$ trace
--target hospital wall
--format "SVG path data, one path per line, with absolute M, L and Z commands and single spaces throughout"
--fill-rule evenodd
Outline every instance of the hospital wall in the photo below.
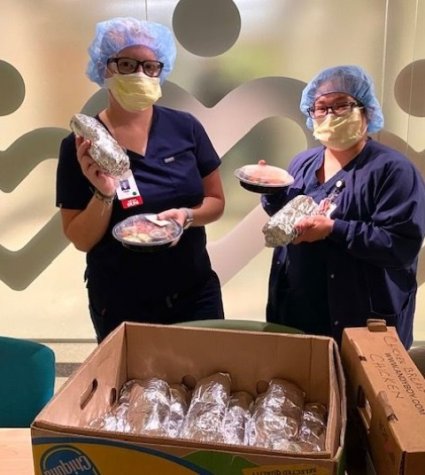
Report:
M 425 0 L 177 0 L 124 1 L 120 0 L 1 0 L 0 11 L 0 299 L 1 303 L 0 334 L 34 338 L 93 338 L 83 278 L 85 255 L 75 249 L 63 237 L 58 211 L 55 207 L 55 172 L 60 141 L 69 133 L 69 118 L 77 112 L 95 113 L 106 104 L 106 94 L 86 78 L 87 48 L 93 36 L 96 22 L 116 16 L 132 16 L 164 23 L 174 31 L 178 52 L 175 68 L 164 86 L 161 104 L 190 111 L 202 121 L 222 159 L 222 174 L 226 195 L 226 210 L 222 220 L 207 227 L 211 257 L 222 281 L 226 318 L 264 320 L 271 250 L 265 248 L 261 228 L 266 218 L 259 205 L 259 196 L 242 189 L 232 173 L 237 167 L 262 160 L 285 168 L 294 154 L 314 143 L 298 107 L 300 94 L 307 81 L 322 68 L 339 64 L 356 64 L 365 68 L 374 79 L 377 95 L 384 110 L 385 126 L 376 138 L 406 154 L 424 174 L 425 168 Z M 415 341 L 425 341 L 425 263 L 422 251 L 418 276 L 419 288 L 415 325 Z

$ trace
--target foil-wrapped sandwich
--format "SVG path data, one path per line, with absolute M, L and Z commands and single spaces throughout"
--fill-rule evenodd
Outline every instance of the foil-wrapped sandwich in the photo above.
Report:
M 268 222 L 264 225 L 262 230 L 265 237 L 265 243 L 266 247 L 276 247 L 288 244 L 296 238 L 298 234 L 295 225 L 301 218 L 319 213 L 319 206 L 310 196 L 302 195 L 298 195 L 290 201 L 279 211 L 269 218 Z
M 231 394 L 224 418 L 222 426 L 223 442 L 228 444 L 243 445 L 248 445 L 246 428 L 251 416 L 251 410 L 253 402 L 253 396 L 245 391 L 238 391 Z
M 121 389 L 118 403 L 109 411 L 101 417 L 91 422 L 90 427 L 98 429 L 156 436 L 169 436 L 168 431 L 171 408 L 170 388 L 167 382 L 158 378 L 151 378 L 144 380 L 133 379 L 126 382 Z
M 168 428 L 167 432 L 169 437 L 178 437 L 185 418 L 190 400 L 190 395 L 189 391 L 185 385 L 181 384 L 170 384 L 170 411 L 168 424 Z
M 223 439 L 221 429 L 222 425 L 230 398 L 230 392 L 231 380 L 229 374 L 219 372 L 203 378 L 198 381 L 193 391 L 192 398 L 182 428 L 180 436 L 183 438 L 195 440 L 203 442 L 222 442 Z
M 306 403 L 304 407 L 301 425 L 299 433 L 299 440 L 302 444 L 304 450 L 317 452 L 325 450 L 325 448 L 327 413 L 326 407 L 322 404 L 318 403 Z
M 131 385 L 127 386 L 129 404 L 126 416 L 129 428 L 129 432 L 139 434 L 147 434 L 157 436 L 166 436 L 170 412 L 170 389 L 167 382 L 158 378 L 152 378 L 145 380 L 133 380 Z
M 248 426 L 248 432 L 247 436 L 249 445 L 277 450 L 285 450 L 300 451 L 297 446 L 296 442 L 301 424 L 302 418 L 305 394 L 298 386 L 288 381 L 277 378 L 275 378 L 270 381 L 266 392 L 257 396 L 253 410 L 253 414 Z
M 120 391 L 118 403 L 100 417 L 90 422 L 89 426 L 96 429 L 159 437 L 181 438 L 202 442 L 217 444 L 223 443 L 239 446 L 252 446 L 281 451 L 298 452 L 319 452 L 325 450 L 327 414 L 327 409 L 323 404 L 316 402 L 305 402 L 305 392 L 293 382 L 279 378 L 271 379 L 264 390 L 259 389 L 260 393 L 256 397 L 243 390 L 231 392 L 231 375 L 225 372 L 217 372 L 199 380 L 191 393 L 185 384 L 168 383 L 162 379 L 154 377 L 145 380 L 133 379 L 126 382 Z
M 77 135 L 91 141 L 91 145 L 89 149 L 90 155 L 105 173 L 114 177 L 120 177 L 129 169 L 130 165 L 128 156 L 123 149 L 102 124 L 93 117 L 88 116 L 84 114 L 79 113 L 72 116 L 70 123 L 71 130 Z
M 127 422 L 128 398 L 124 397 L 120 397 L 118 403 L 109 411 L 99 417 L 94 419 L 89 423 L 89 427 L 99 430 L 99 429 L 107 431 L 129 432 L 129 426 Z

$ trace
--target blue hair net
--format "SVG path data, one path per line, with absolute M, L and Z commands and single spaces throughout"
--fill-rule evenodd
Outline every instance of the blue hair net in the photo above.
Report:
M 97 23 L 95 36 L 88 50 L 90 58 L 86 72 L 87 76 L 94 82 L 103 87 L 105 76 L 105 72 L 107 65 L 107 60 L 112 57 L 125 48 L 132 46 L 139 45 L 145 46 L 154 52 L 156 59 L 164 64 L 160 77 L 161 85 L 171 72 L 173 67 L 176 55 L 176 48 L 174 39 L 170 30 L 165 26 L 158 23 L 151 22 L 128 17 L 119 17 Z
M 313 106 L 315 102 L 320 96 L 336 92 L 340 92 L 350 95 L 362 104 L 366 108 L 368 125 L 367 131 L 371 133 L 378 132 L 383 126 L 384 120 L 381 107 L 375 95 L 373 81 L 365 71 L 357 66 L 351 65 L 328 68 L 322 71 L 306 85 L 303 91 L 300 104 L 300 109 L 307 117 L 306 125 L 309 129 L 313 129 L 313 124 L 312 120 L 308 115 L 308 109 Z

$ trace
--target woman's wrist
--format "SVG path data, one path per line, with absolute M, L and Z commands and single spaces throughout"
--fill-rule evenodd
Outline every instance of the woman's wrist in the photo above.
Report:
M 96 188 L 94 188 L 93 192 L 93 196 L 100 201 L 107 204 L 112 204 L 115 198 L 116 194 L 116 193 L 111 194 L 113 195 L 107 195 L 103 193 Z
M 193 210 L 190 208 L 182 208 L 180 209 L 186 213 L 186 217 L 183 225 L 183 229 L 185 230 L 189 228 L 192 224 L 194 219 L 193 216 Z

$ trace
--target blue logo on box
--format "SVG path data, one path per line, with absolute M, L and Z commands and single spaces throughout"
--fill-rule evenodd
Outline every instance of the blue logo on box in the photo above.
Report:
M 46 453 L 41 462 L 42 475 L 100 475 L 100 473 L 91 461 L 88 456 L 81 451 L 73 447 L 67 446 L 59 446 Z

